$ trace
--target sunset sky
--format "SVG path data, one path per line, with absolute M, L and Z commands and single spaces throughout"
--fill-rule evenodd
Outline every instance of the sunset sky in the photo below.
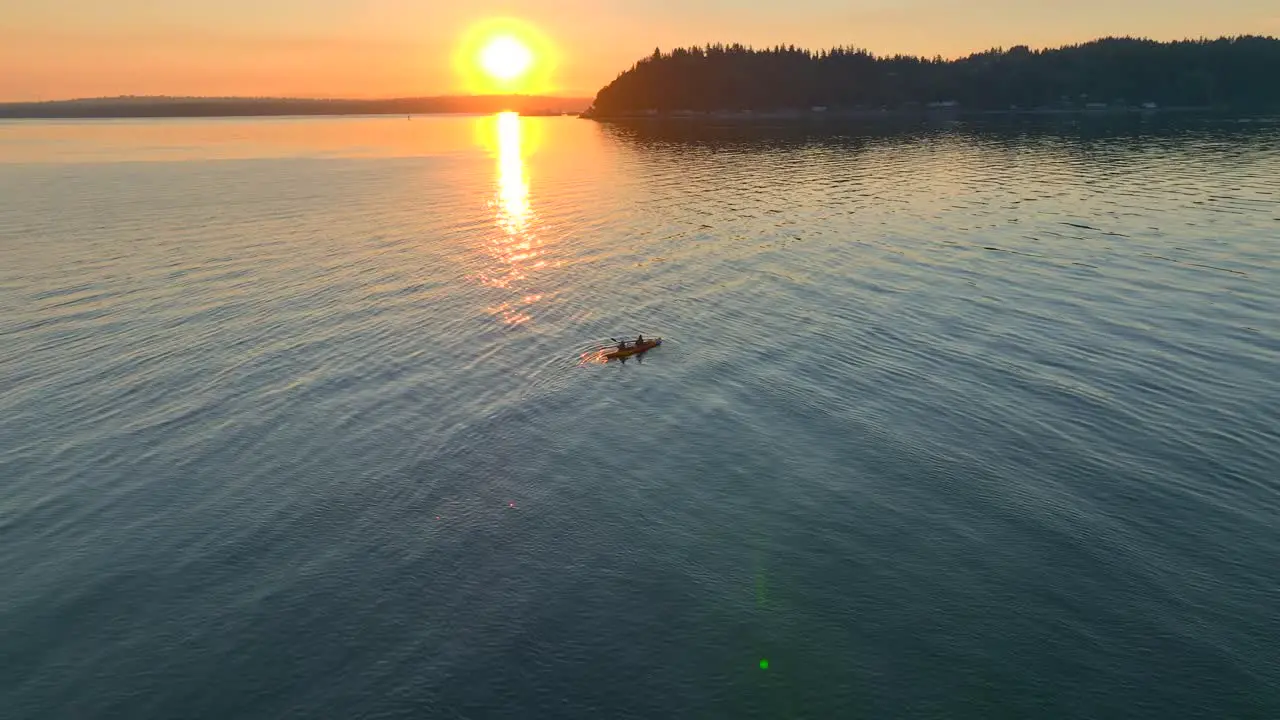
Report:
M 1280 8 L 1274 0 L 1074 0 L 789 0 L 785 2 L 742 2 L 738 0 L 521 0 L 448 3 L 431 0 L 111 0 L 44 0 L 10 3 L 0 16 L 0 100 L 12 101 L 135 94 L 372 97 L 448 94 L 496 90 L 459 65 L 458 54 L 479 23 L 496 18 L 515 18 L 529 31 L 535 70 L 517 90 L 587 97 L 653 48 L 721 41 L 761 45 L 781 43 L 812 47 L 853 44 L 879 52 L 953 56 L 1000 45 L 1052 46 L 1107 35 L 1133 34 L 1162 39 L 1239 34 L 1280 34 Z

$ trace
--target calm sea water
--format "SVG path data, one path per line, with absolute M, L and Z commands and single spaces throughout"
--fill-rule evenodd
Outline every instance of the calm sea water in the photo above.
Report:
M 32 718 L 1277 718 L 1280 703 L 1280 126 L 1268 123 L 999 130 L 956 127 L 892 133 L 627 129 L 576 120 L 500 118 L 392 118 L 2 123 L 0 134 L 0 716 Z M 667 340 L 640 363 L 583 363 L 593 347 L 641 332 Z

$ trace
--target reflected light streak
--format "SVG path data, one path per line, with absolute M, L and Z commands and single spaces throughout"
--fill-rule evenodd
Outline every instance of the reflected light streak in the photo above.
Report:
M 487 242 L 487 251 L 494 261 L 492 268 L 480 276 L 480 281 L 488 286 L 516 292 L 516 285 L 528 279 L 528 272 L 547 266 L 540 243 L 532 229 L 534 218 L 530 198 L 530 187 L 525 161 L 529 149 L 522 118 L 516 113 L 502 113 L 489 122 L 496 121 L 484 139 L 485 144 L 496 150 L 497 160 L 496 195 L 489 205 L 494 211 L 498 231 Z M 489 309 L 489 313 L 501 317 L 507 325 L 520 325 L 533 319 L 528 309 L 543 298 L 544 294 L 523 290 L 518 296 Z
M 498 178 L 501 219 L 508 234 L 520 233 L 526 228 L 530 214 L 529 187 L 525 174 L 522 142 L 521 119 L 517 113 L 501 113 L 497 119 Z

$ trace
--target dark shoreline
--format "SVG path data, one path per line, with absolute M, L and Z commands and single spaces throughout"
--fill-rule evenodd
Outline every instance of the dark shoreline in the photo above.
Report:
M 637 122 L 718 123 L 747 124 L 778 121 L 837 122 L 940 122 L 969 120 L 1122 118 L 1127 117 L 1149 118 L 1174 116 L 1183 117 L 1267 117 L 1276 115 L 1276 110 L 1240 109 L 1212 107 L 1171 107 L 1167 108 L 1107 107 L 1103 108 L 1052 108 L 997 110 L 928 109 L 848 110 L 706 111 L 680 111 L 645 114 L 603 114 L 588 112 L 579 114 L 579 118 L 607 122 L 631 123 Z
M 882 56 L 851 46 L 814 50 L 789 46 L 755 48 L 738 43 L 656 49 L 599 91 L 588 116 L 603 119 L 665 115 L 669 117 L 711 116 L 717 120 L 825 118 L 856 121 L 938 119 L 1004 116 L 1061 117 L 1142 113 L 1264 112 L 1280 110 L 1280 85 L 1263 79 L 1280 74 L 1280 38 L 1243 35 L 1164 42 L 1134 37 L 1105 37 L 1080 44 L 1034 50 L 1025 45 L 995 49 L 950 59 L 902 55 Z

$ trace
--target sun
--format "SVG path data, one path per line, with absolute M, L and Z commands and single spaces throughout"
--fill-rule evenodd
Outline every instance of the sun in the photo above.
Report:
M 507 83 L 517 80 L 526 74 L 533 64 L 534 58 L 532 50 L 524 43 L 510 35 L 494 37 L 486 43 L 480 52 L 479 58 L 480 66 L 487 75 L 500 82 Z
M 459 80 L 459 88 L 469 94 L 545 94 L 557 91 L 554 76 L 561 59 L 561 53 L 548 36 L 532 24 L 515 18 L 493 18 L 477 22 L 466 28 L 459 40 L 453 55 L 454 66 Z

